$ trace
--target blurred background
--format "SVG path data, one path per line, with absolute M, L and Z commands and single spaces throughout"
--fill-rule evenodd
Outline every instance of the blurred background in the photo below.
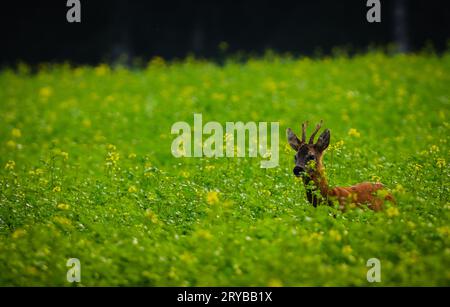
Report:
M 0 52 L 0 65 L 14 65 L 19 61 L 34 63 L 53 61 L 67 61 L 80 64 L 95 64 L 99 62 L 129 61 L 138 57 L 145 61 L 154 56 L 161 56 L 166 59 L 182 58 L 190 55 L 218 60 L 225 54 L 261 54 L 270 49 L 280 53 L 288 52 L 294 55 L 319 55 L 332 53 L 334 47 L 338 46 L 356 52 L 375 46 L 385 46 L 394 43 L 399 51 L 414 51 L 431 47 L 438 52 L 447 48 L 450 26 L 449 1 L 439 0 L 381 0 L 381 23 L 370 23 L 366 21 L 367 0 L 319 1 L 248 0 L 244 1 L 222 0 L 168 0 L 164 1 L 124 0 L 81 0 L 81 23 L 67 23 L 66 18 L 67 8 L 66 0 L 50 1 L 15 1 L 3 2 L 0 14 L 2 45 Z

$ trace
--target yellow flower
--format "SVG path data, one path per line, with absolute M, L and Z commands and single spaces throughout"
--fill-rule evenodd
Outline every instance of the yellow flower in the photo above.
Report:
M 283 285 L 283 283 L 278 279 L 271 279 L 270 281 L 269 279 L 268 286 L 269 287 L 282 287 Z
M 112 144 L 108 144 L 107 147 L 108 150 L 111 151 L 115 151 L 116 150 L 116 146 Z
M 5 168 L 7 170 L 12 170 L 14 169 L 16 164 L 15 165 L 15 161 L 11 160 L 10 160 L 6 163 Z
M 44 87 L 39 90 L 39 96 L 42 98 L 46 98 L 50 97 L 53 93 L 53 91 L 51 87 Z
M 332 149 L 337 150 L 341 149 L 343 147 L 344 143 L 344 141 L 342 140 L 339 141 L 334 144 L 334 146 L 332 146 Z
M 147 177 L 154 177 L 154 174 L 151 172 L 148 171 L 144 173 L 144 176 Z
M 207 203 L 211 205 L 219 203 L 218 192 L 216 191 L 211 191 L 207 193 Z
M 16 128 L 12 129 L 11 133 L 13 137 L 18 138 L 20 138 L 22 134 L 21 135 L 21 130 Z
M 413 167 L 416 172 L 422 171 L 420 170 L 424 167 L 421 165 L 416 163 Z
M 117 162 L 120 158 L 120 157 L 119 153 L 115 152 L 111 152 L 109 156 L 110 160 L 114 162 Z
M 180 256 L 180 260 L 181 260 L 186 263 L 193 263 L 191 262 L 195 261 L 195 257 L 190 253 L 189 252 L 185 252 Z
M 35 174 L 38 175 L 42 175 L 44 172 L 44 170 L 39 168 L 38 167 L 35 171 Z
M 381 180 L 381 178 L 380 177 L 376 175 L 372 175 L 371 178 L 372 181 L 376 182 L 380 182 Z
M 82 121 L 82 125 L 87 128 L 91 127 L 91 120 L 87 119 L 85 119 Z
M 151 210 L 149 208 L 146 212 L 147 219 L 148 217 L 152 223 L 157 224 L 159 221 L 157 215 Z
M 107 153 L 106 162 L 106 166 L 111 167 L 115 167 L 117 163 L 120 158 L 120 154 L 114 150 L 116 150 L 116 148 L 114 145 L 110 144 L 106 146 L 108 147 L 109 152 Z
M 53 219 L 55 222 L 61 225 L 70 225 L 72 224 L 70 220 L 64 217 L 59 216 L 55 216 Z
M 133 159 L 136 158 L 137 155 L 134 153 L 130 153 L 128 156 L 129 159 Z
M 311 233 L 310 237 L 311 239 L 315 239 L 322 240 L 323 235 L 321 234 L 323 233 L 318 232 L 315 232 Z
M 69 210 L 70 206 L 67 204 L 61 203 L 57 205 L 57 208 L 61 210 Z
M 10 140 L 6 143 L 7 147 L 14 148 L 16 147 L 16 142 L 12 140 Z
M 261 191 L 261 192 L 264 196 L 269 197 L 272 195 L 271 191 L 264 189 L 262 190 Z
M 444 236 L 448 236 L 450 233 L 450 228 L 447 226 L 443 226 L 438 228 L 437 227 L 437 231 L 440 235 Z
M 12 237 L 13 239 L 17 239 L 25 235 L 26 234 L 26 230 L 22 229 L 18 229 L 14 231 L 12 235 Z
M 446 162 L 444 158 L 438 158 L 436 164 L 438 168 L 442 168 L 446 166 Z
M 131 186 L 128 188 L 128 192 L 131 193 L 136 193 L 137 192 L 137 188 L 135 186 Z
M 186 171 L 183 171 L 180 173 L 183 178 L 189 178 L 190 177 L 190 173 Z
M 336 241 L 341 241 L 342 236 L 341 236 L 339 232 L 335 230 L 330 230 L 329 234 L 330 238 L 331 238 Z
M 95 68 L 95 73 L 97 76 L 101 76 L 106 75 L 109 71 L 110 70 L 108 65 L 104 64 L 101 64 L 96 67 Z
M 270 79 L 269 79 L 265 81 L 263 85 L 265 89 L 269 91 L 269 92 L 273 92 L 277 90 L 277 86 L 276 82 Z
M 389 207 L 386 211 L 387 215 L 390 217 L 398 216 L 400 214 L 398 208 L 394 207 Z
M 348 134 L 349 136 L 360 137 L 360 134 L 356 129 L 352 128 L 348 131 Z
M 405 88 L 400 87 L 400 88 L 397 89 L 397 95 L 401 97 L 402 97 L 407 93 Z
M 223 93 L 213 93 L 212 95 L 212 99 L 218 101 L 224 101 L 226 97 L 225 96 Z
M 68 160 L 69 154 L 66 152 L 61 151 L 60 154 L 61 157 L 63 157 L 64 161 Z
M 55 186 L 52 191 L 55 192 L 60 192 L 61 191 L 61 187 L 59 186 Z
M 347 245 L 343 247 L 342 250 L 343 254 L 348 255 L 350 255 L 352 252 L 353 251 L 351 246 Z
M 307 161 L 307 166 L 311 168 L 311 169 L 315 169 L 316 167 L 316 161 L 312 160 L 311 159 L 308 163 Z
M 403 194 L 405 193 L 405 189 L 401 184 L 397 184 L 393 191 L 396 193 Z
M 430 148 L 430 152 L 433 153 L 439 152 L 440 151 L 438 146 L 436 145 L 432 145 Z
M 215 166 L 213 165 L 209 165 L 205 166 L 206 171 L 207 170 L 211 170 L 215 169 Z
M 105 99 L 106 102 L 113 102 L 117 99 L 112 95 L 108 95 Z
M 213 236 L 210 232 L 206 230 L 200 229 L 201 230 L 197 230 L 195 234 L 197 237 L 202 239 L 209 240 L 213 238 Z

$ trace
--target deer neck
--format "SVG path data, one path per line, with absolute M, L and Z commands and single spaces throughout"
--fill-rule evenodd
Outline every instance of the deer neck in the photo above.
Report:
M 317 192 L 319 192 L 323 199 L 327 199 L 330 189 L 325 175 L 325 171 L 321 160 L 320 158 L 316 166 L 316 170 L 310 175 L 304 178 L 303 180 L 305 187 L 308 201 L 314 205 L 316 205 L 321 201 L 317 197 Z

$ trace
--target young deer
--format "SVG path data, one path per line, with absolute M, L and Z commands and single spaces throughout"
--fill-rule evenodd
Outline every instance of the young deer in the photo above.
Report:
M 302 177 L 305 188 L 308 201 L 315 206 L 320 203 L 327 203 L 332 206 L 333 201 L 337 201 L 340 205 L 340 209 L 344 209 L 347 204 L 354 203 L 357 205 L 366 204 L 373 210 L 378 211 L 383 209 L 384 200 L 388 200 L 395 203 L 394 197 L 386 191 L 383 193 L 377 193 L 377 191 L 385 189 L 381 183 L 373 183 L 365 182 L 349 187 L 329 187 L 325 175 L 322 160 L 323 154 L 329 145 L 330 141 L 330 132 L 327 128 L 320 136 L 314 145 L 314 139 L 322 124 L 322 120 L 316 127 L 314 131 L 311 135 L 308 144 L 306 142 L 306 132 L 307 122 L 302 123 L 302 138 L 301 142 L 289 127 L 287 130 L 287 136 L 290 146 L 296 151 L 295 158 L 295 166 L 293 170 L 295 176 Z

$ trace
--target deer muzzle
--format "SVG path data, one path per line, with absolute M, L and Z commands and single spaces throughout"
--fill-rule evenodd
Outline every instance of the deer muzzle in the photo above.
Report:
M 296 177 L 299 177 L 303 174 L 301 173 L 305 173 L 305 171 L 306 171 L 304 167 L 299 166 L 295 166 L 293 170 L 293 172 Z

